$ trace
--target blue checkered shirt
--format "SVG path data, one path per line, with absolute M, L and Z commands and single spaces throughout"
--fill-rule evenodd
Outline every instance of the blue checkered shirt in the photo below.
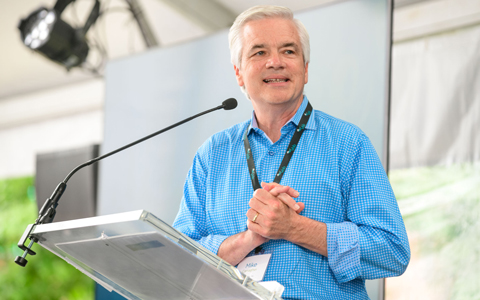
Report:
M 280 183 L 293 188 L 301 194 L 296 200 L 306 203 L 301 215 L 327 224 L 328 258 L 285 240 L 271 240 L 262 245 L 262 249 L 272 254 L 264 279 L 268 281 L 275 280 L 285 286 L 284 299 L 368 299 L 365 287 L 365 280 L 400 275 L 406 269 L 410 256 L 408 241 L 403 221 L 386 174 L 370 141 L 358 127 L 316 110 L 309 120 L 304 133 Z M 253 192 L 242 139 L 245 131 L 252 122 L 248 120 L 214 135 L 199 148 L 187 177 L 181 207 L 173 226 L 216 254 L 225 238 L 246 230 L 246 215 Z M 259 181 L 272 182 L 307 103 L 305 96 L 302 104 L 293 118 L 282 127 L 280 140 L 273 144 L 263 131 L 250 125 L 248 136 L 252 150 Z

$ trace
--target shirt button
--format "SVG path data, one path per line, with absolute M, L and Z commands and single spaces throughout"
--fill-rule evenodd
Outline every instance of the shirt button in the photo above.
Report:
M 267 153 L 271 156 L 275 155 L 274 154 L 274 151 L 270 151 Z

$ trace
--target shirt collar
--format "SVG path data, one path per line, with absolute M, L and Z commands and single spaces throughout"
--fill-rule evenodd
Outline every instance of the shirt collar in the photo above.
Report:
M 285 124 L 282 128 L 286 126 L 291 122 L 296 126 L 298 126 L 304 111 L 308 103 L 308 98 L 304 95 L 302 102 L 302 103 L 293 117 L 288 121 Z M 258 129 L 258 124 L 256 120 L 255 113 L 256 112 L 252 111 L 251 121 L 248 129 L 248 133 L 249 133 L 254 129 Z M 315 129 L 315 123 L 314 118 L 310 117 L 305 128 L 308 129 Z

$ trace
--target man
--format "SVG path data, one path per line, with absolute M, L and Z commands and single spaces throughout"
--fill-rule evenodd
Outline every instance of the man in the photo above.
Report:
M 263 253 L 272 254 L 263 280 L 275 280 L 285 286 L 284 299 L 366 299 L 365 280 L 402 274 L 408 264 L 410 253 L 404 225 L 389 182 L 373 147 L 367 137 L 355 126 L 312 109 L 303 93 L 304 86 L 308 81 L 309 44 L 307 31 L 287 8 L 269 6 L 256 6 L 239 15 L 229 33 L 230 47 L 237 81 L 252 103 L 254 110 L 251 120 L 234 126 L 214 135 L 198 150 L 184 188 L 184 198 L 174 226 L 231 264 L 236 265 L 246 257 Z

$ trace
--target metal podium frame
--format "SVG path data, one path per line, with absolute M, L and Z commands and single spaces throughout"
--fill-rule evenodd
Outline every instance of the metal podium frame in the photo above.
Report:
M 128 299 L 193 299 L 197 300 L 233 299 L 237 300 L 244 299 L 273 299 L 282 300 L 279 296 L 271 292 L 196 242 L 167 224 L 147 211 L 139 210 L 124 213 L 39 225 L 33 229 L 32 236 L 38 238 L 40 245 L 66 261 L 110 291 L 114 290 Z

